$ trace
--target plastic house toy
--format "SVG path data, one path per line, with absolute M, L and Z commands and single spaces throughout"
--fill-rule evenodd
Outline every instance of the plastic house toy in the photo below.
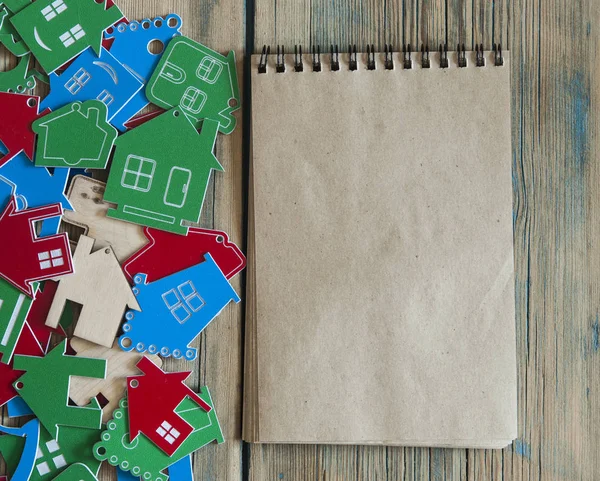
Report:
M 33 123 L 33 129 L 38 135 L 35 165 L 51 167 L 71 167 L 99 169 L 105 169 L 108 162 L 110 153 L 118 133 L 107 121 L 107 107 L 103 102 L 96 100 L 91 100 L 83 103 L 78 102 L 72 103 L 44 117 Z
M 164 357 L 172 356 L 176 358 L 185 357 L 188 361 L 196 358 L 197 350 L 188 346 L 200 333 L 225 307 L 231 301 L 238 303 L 240 299 L 211 256 L 206 253 L 204 262 L 152 283 L 146 284 L 146 274 L 137 274 L 134 278 L 135 285 L 134 290 L 143 312 L 137 313 L 129 310 L 126 315 L 127 322 L 123 325 L 124 334 L 119 339 L 119 346 L 126 351 L 135 349 L 139 352 L 147 351 L 152 354 L 159 353 Z
M 210 119 L 219 122 L 219 131 L 225 134 L 230 134 L 236 126 L 236 119 L 232 113 L 241 107 L 234 52 L 230 51 L 226 57 L 186 37 L 177 37 L 170 42 L 146 88 L 146 94 L 152 102 L 166 109 L 177 106 L 198 125 L 202 119 Z
M 182 20 L 178 15 L 170 14 L 164 18 L 158 17 L 152 20 L 132 21 L 128 24 L 120 23 L 106 32 L 105 39 L 114 41 L 109 51 L 121 64 L 146 85 L 157 65 L 165 48 L 173 37 L 180 35 Z M 135 115 L 150 103 L 143 88 L 127 104 L 112 120 L 114 126 L 123 131 L 127 130 L 126 123 Z M 162 46 L 161 52 L 152 52 L 151 45 L 159 42 Z
M 38 0 L 23 9 L 12 17 L 11 21 L 18 35 L 22 38 L 45 71 L 49 73 L 54 71 L 91 46 L 96 53 L 100 52 L 103 31 L 120 20 L 123 16 L 121 12 L 116 6 L 106 7 L 106 0 Z
M 118 137 L 115 142 L 116 148 L 103 200 L 119 205 L 117 209 L 109 209 L 107 215 L 114 218 L 184 235 L 188 233 L 188 226 L 181 225 L 183 221 L 198 222 L 212 169 L 223 170 L 213 152 L 218 126 L 216 121 L 204 120 L 200 134 L 180 109 L 173 109 Z
M 171 457 L 193 431 L 193 427 L 188 423 L 175 411 L 184 399 L 189 398 L 208 413 L 213 408 L 183 382 L 190 376 L 191 372 L 165 372 L 154 364 L 151 360 L 144 356 L 137 364 L 143 375 L 127 377 L 127 396 L 129 407 L 129 424 L 130 442 L 132 442 L 142 433 Z
M 117 113 L 126 106 L 131 99 L 143 88 L 143 83 L 133 74 L 117 61 L 111 53 L 102 47 L 98 56 L 89 48 L 79 56 L 73 62 L 60 76 L 53 73 L 49 75 L 50 93 L 42 101 L 41 108 L 48 108 L 54 111 L 76 101 L 98 100 L 105 104 L 108 110 L 107 119 L 109 123 Z

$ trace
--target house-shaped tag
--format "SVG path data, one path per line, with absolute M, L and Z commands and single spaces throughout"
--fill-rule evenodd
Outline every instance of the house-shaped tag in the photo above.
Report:
M 70 167 L 100 169 L 106 168 L 112 147 L 117 136 L 117 131 L 107 121 L 108 110 L 105 104 L 97 100 L 90 100 L 82 103 L 75 102 L 55 111 L 33 123 L 33 131 L 38 134 L 35 162 L 35 166 L 58 167 Z
M 46 325 L 54 328 L 58 326 L 66 301 L 68 300 L 81 304 L 82 309 L 74 331 L 74 335 L 81 338 L 110 348 L 114 341 L 124 313 L 127 308 L 139 310 L 139 305 L 124 275 L 111 247 L 106 247 L 93 252 L 94 239 L 81 234 L 73 258 L 76 270 L 74 275 L 61 278 L 47 317 Z
M 167 109 L 177 106 L 198 126 L 203 119 L 210 119 L 219 122 L 219 131 L 225 134 L 232 133 L 236 125 L 236 119 L 233 112 L 241 108 L 238 82 L 234 52 L 230 51 L 226 57 L 189 38 L 182 36 L 173 39 L 167 47 L 146 87 L 146 93 L 150 101 L 163 108 Z
M 146 85 L 158 63 L 166 47 L 173 37 L 180 35 L 182 20 L 178 15 L 170 14 L 163 18 L 145 19 L 141 21 L 132 21 L 128 24 L 120 23 L 106 32 L 105 39 L 113 41 L 110 52 L 121 64 Z M 126 123 L 149 103 L 143 88 L 124 106 L 112 120 L 114 126 L 123 131 L 127 130 Z
M 42 116 L 44 112 L 41 115 L 38 110 L 39 102 L 39 97 L 12 93 L 0 92 L 0 112 L 10 112 L 10 115 L 0 115 L 0 157 L 0 166 L 7 162 L 20 152 L 23 151 L 28 158 L 33 161 L 35 144 L 35 134 L 32 129 L 33 122 Z
M 19 341 L 23 328 L 25 324 L 27 315 L 31 307 L 33 300 L 5 280 L 0 279 L 0 362 L 3 364 L 9 364 Z
M 3 241 L 3 247 L 0 251 L 0 276 L 29 296 L 33 297 L 32 282 L 56 278 L 74 272 L 67 234 L 58 234 L 42 238 L 38 238 L 35 231 L 35 223 L 49 218 L 61 216 L 63 211 L 60 204 L 54 204 L 41 207 L 18 211 L 14 196 L 0 215 L 0 236 Z
M 12 195 L 16 198 L 20 209 L 39 207 L 59 202 L 65 210 L 74 210 L 64 193 L 70 169 L 56 169 L 52 175 L 46 168 L 36 168 L 34 164 L 28 160 L 24 153 L 20 153 L 7 163 L 0 167 L 0 204 L 5 205 Z M 43 237 L 58 233 L 60 221 L 60 217 L 54 217 L 43 222 L 39 235 Z
M 45 71 L 49 73 L 54 71 L 75 57 L 90 46 L 96 53 L 100 52 L 103 31 L 124 17 L 116 5 L 106 8 L 106 1 L 86 0 L 37 0 L 14 15 L 11 20 L 16 31 L 24 41 Z
M 116 209 L 109 209 L 107 216 L 184 235 L 188 233 L 188 227 L 183 225 L 183 221 L 198 222 L 212 169 L 223 170 L 213 152 L 218 126 L 216 121 L 204 120 L 200 134 L 180 109 L 175 108 L 124 134 L 115 141 L 116 147 L 103 200 L 119 205 Z
M 183 383 L 192 372 L 180 372 L 166 373 L 144 356 L 137 364 L 138 369 L 142 371 L 144 375 L 127 377 L 127 389 L 129 413 L 129 424 L 130 442 L 133 442 L 141 432 L 167 454 L 172 455 L 182 444 L 194 430 L 193 426 L 186 422 L 175 410 L 186 397 L 190 398 L 204 410 L 209 413 L 212 408 L 200 396 Z
M 132 73 L 119 63 L 111 53 L 102 47 L 98 55 L 90 48 L 76 58 L 60 76 L 54 73 L 49 74 L 50 92 L 42 101 L 41 108 L 48 108 L 54 111 L 76 101 L 99 100 L 107 106 L 107 119 L 110 123 L 114 116 L 142 89 L 144 84 Z
M 189 345 L 211 321 L 232 301 L 238 303 L 240 299 L 209 253 L 206 254 L 204 262 L 151 283 L 147 283 L 145 274 L 134 275 L 134 291 L 143 312 L 137 313 L 130 311 L 126 314 L 126 322 L 123 326 L 124 333 L 119 339 L 120 348 L 128 351 L 135 349 L 139 352 L 147 351 L 152 354 L 157 353 L 164 357 L 170 356 L 192 360 L 196 358 L 197 350 Z
M 30 70 L 29 68 L 31 56 L 29 54 L 20 58 L 16 66 L 10 70 L 0 72 L 0 91 L 5 92 L 14 92 L 20 94 L 24 94 L 29 89 L 33 89 L 36 85 L 36 76 L 42 76 L 35 70 Z
M 42 424 L 53 437 L 57 437 L 59 425 L 96 429 L 100 428 L 102 412 L 97 400 L 93 397 L 89 406 L 84 407 L 72 406 L 68 405 L 68 397 L 70 376 L 82 376 L 103 379 L 106 373 L 106 360 L 69 356 L 65 354 L 67 345 L 66 339 L 44 357 L 26 356 L 15 356 L 13 368 L 27 372 L 15 382 L 14 387 L 35 414 Z

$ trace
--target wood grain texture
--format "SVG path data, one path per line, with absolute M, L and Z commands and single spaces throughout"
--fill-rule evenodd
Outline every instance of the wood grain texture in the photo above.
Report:
M 542 480 L 592 480 L 598 478 L 600 443 L 599 359 L 600 345 L 598 304 L 600 273 L 600 253 L 596 243 L 600 233 L 600 198 L 598 192 L 600 169 L 595 161 L 599 151 L 599 122 L 594 107 L 600 99 L 598 53 L 600 36 L 597 23 L 600 11 L 597 1 L 580 0 L 566 4 L 558 0 L 412 0 L 364 1 L 346 8 L 335 1 L 300 0 L 311 34 L 293 40 L 304 45 L 338 43 L 343 51 L 348 44 L 393 43 L 397 51 L 402 43 L 437 45 L 446 39 L 451 49 L 461 42 L 471 51 L 477 42 L 489 49 L 495 42 L 512 51 L 513 166 L 519 398 L 519 437 L 512 446 L 500 451 L 334 446 L 294 446 L 250 445 L 249 480 Z M 260 22 L 271 19 L 284 0 L 256 0 L 256 23 L 255 48 L 273 43 L 272 32 Z M 284 18 L 277 16 L 278 39 L 286 38 Z

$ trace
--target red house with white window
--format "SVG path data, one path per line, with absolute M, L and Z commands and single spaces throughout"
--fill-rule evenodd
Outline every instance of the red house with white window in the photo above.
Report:
M 32 298 L 34 296 L 30 282 L 46 280 L 73 273 L 73 266 L 67 233 L 38 238 L 35 229 L 35 223 L 54 217 L 62 216 L 63 210 L 59 203 L 41 207 L 17 211 L 16 201 L 13 196 L 0 217 L 0 236 L 2 240 L 2 249 L 0 249 L 0 276 Z
M 176 407 L 188 396 L 207 412 L 211 412 L 211 406 L 201 399 L 199 395 L 183 383 L 192 372 L 184 372 L 166 373 L 144 356 L 136 365 L 145 375 L 128 377 L 127 387 L 130 437 L 130 441 L 135 440 L 141 432 L 167 454 L 171 457 L 193 431 L 193 427 L 189 424 L 175 412 Z

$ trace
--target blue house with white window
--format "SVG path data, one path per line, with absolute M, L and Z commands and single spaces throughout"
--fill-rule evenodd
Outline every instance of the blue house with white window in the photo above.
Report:
M 83 52 L 60 76 L 53 73 L 49 75 L 50 87 L 50 93 L 41 103 L 41 109 L 49 108 L 54 111 L 75 101 L 100 100 L 107 106 L 109 123 L 141 90 L 145 84 L 126 68 L 106 49 L 102 48 L 98 57 L 91 48 Z
M 123 326 L 124 333 L 119 339 L 119 345 L 123 350 L 130 351 L 134 349 L 139 352 L 159 353 L 163 357 L 183 358 L 194 361 L 198 352 L 189 345 L 214 318 L 232 301 L 237 303 L 241 300 L 209 253 L 206 253 L 204 262 L 151 283 L 146 283 L 146 275 L 141 273 L 134 276 L 134 292 L 142 312 L 128 311 L 125 316 L 127 321 Z

